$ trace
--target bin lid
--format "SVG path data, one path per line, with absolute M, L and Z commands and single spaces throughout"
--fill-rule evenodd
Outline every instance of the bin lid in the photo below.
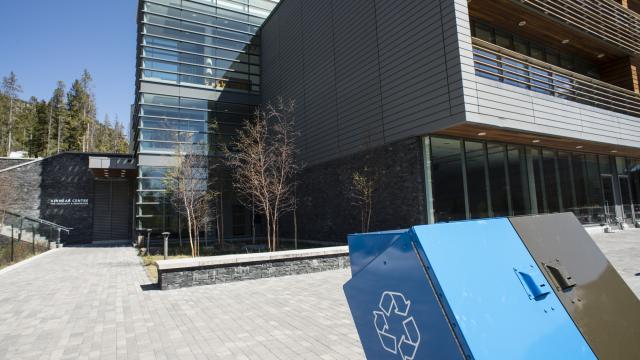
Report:
M 557 214 L 509 218 L 510 221 L 547 279 L 553 286 L 560 300 L 599 359 L 604 360 L 640 359 L 640 302 L 572 213 Z
M 414 238 L 420 254 L 440 289 L 474 359 L 500 360 L 577 359 L 595 359 L 593 353 L 537 266 L 508 219 L 496 219 L 469 221 L 413 227 Z

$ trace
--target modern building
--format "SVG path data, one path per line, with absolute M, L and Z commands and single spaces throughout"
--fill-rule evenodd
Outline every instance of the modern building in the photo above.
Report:
M 453 220 L 572 211 L 586 226 L 622 219 L 630 224 L 640 218 L 640 91 L 637 79 L 640 62 L 640 3 L 635 0 L 561 0 L 474 0 L 338 1 L 282 0 L 262 27 L 262 102 L 282 96 L 296 100 L 296 118 L 302 137 L 301 157 L 307 166 L 300 180 L 302 238 L 342 240 L 347 233 L 359 231 L 359 213 L 347 196 L 352 172 L 366 170 L 377 182 L 371 229 L 401 228 L 420 223 L 433 223 Z
M 164 175 L 177 156 L 189 151 L 202 151 L 215 158 L 220 154 L 218 145 L 228 139 L 260 103 L 261 79 L 261 52 L 259 28 L 276 4 L 276 0 L 139 0 L 136 95 L 132 119 L 132 148 L 138 167 L 135 213 L 135 227 L 140 233 L 152 228 L 155 235 L 165 231 L 177 234 L 183 226 L 165 197 Z M 223 195 L 220 205 L 224 213 L 224 232 L 227 237 L 250 235 L 251 221 L 250 213 L 235 200 L 227 177 L 221 175 L 219 181 Z M 210 172 L 206 172 L 211 176 L 218 176 Z
M 384 230 L 453 220 L 572 211 L 586 227 L 619 221 L 632 224 L 640 220 L 640 87 L 637 74 L 640 63 L 640 0 L 405 0 L 401 1 L 359 0 L 342 1 L 287 0 L 139 0 L 138 39 L 135 103 L 132 107 L 131 157 L 69 154 L 0 169 L 7 190 L 21 181 L 20 173 L 33 174 L 39 192 L 19 191 L 15 198 L 0 200 L 0 209 L 15 210 L 60 221 L 62 225 L 81 222 L 78 241 L 122 240 L 147 231 L 180 233 L 184 226 L 165 197 L 164 174 L 186 150 L 207 153 L 213 164 L 221 158 L 220 148 L 257 106 L 281 97 L 295 101 L 301 160 L 306 164 L 298 179 L 298 236 L 303 240 L 344 241 L 346 234 L 361 231 L 360 214 L 350 197 L 352 177 L 356 170 L 376 180 L 371 230 Z M 213 166 L 206 172 L 219 187 L 223 222 L 210 225 L 222 229 L 226 238 L 250 236 L 257 218 L 237 201 L 228 174 Z M 291 236 L 286 217 L 281 225 L 285 237 Z

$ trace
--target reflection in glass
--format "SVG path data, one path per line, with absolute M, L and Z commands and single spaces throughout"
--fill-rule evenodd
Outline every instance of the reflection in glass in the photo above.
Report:
M 467 184 L 468 200 L 470 218 L 484 218 L 489 217 L 489 211 L 486 180 L 485 157 L 484 143 L 465 141 L 465 153 L 467 177 Z
M 506 146 L 498 144 L 488 143 L 487 145 L 488 165 L 490 184 L 491 203 L 493 216 L 507 216 L 511 214 L 509 203 L 509 195 L 508 174 L 506 166 Z
M 431 140 L 431 164 L 432 166 L 431 177 L 433 189 L 433 198 L 435 222 L 442 222 L 465 219 L 466 217 L 464 189 L 462 170 L 461 142 L 458 140 L 432 137 Z

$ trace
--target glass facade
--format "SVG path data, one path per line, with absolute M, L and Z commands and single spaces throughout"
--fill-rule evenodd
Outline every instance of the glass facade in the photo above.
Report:
M 427 181 L 432 187 L 428 189 L 429 217 L 431 223 L 468 219 L 562 212 L 573 212 L 583 224 L 601 224 L 614 217 L 620 217 L 630 222 L 640 219 L 640 160 L 614 156 L 564 151 L 533 146 L 527 146 L 442 137 L 427 137 L 424 142 L 427 159 Z
M 137 156 L 147 155 L 174 157 L 186 152 L 208 153 L 212 157 L 219 156 L 219 147 L 230 139 L 259 103 L 260 87 L 260 51 L 259 28 L 279 1 L 262 0 L 146 0 L 140 3 L 136 103 L 133 116 L 133 146 Z M 137 229 L 153 229 L 154 233 L 166 231 L 177 233 L 181 227 L 179 218 L 165 198 L 164 176 L 167 170 L 165 166 L 149 166 L 139 162 L 136 209 Z M 153 93 L 142 91 L 144 83 L 162 85 L 154 87 L 163 90 Z M 187 87 L 191 96 L 174 96 L 185 92 Z M 236 229 L 234 233 L 243 233 Z

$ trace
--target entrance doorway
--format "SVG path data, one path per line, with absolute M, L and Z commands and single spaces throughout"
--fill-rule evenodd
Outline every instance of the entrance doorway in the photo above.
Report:
M 131 183 L 126 180 L 115 179 L 113 180 L 95 180 L 94 185 L 95 196 L 94 205 L 93 238 L 94 242 L 131 240 L 131 220 L 132 216 L 131 195 Z
M 635 211 L 631 190 L 631 185 L 630 181 L 629 176 L 625 175 L 618 175 L 619 182 L 621 195 L 621 199 L 623 215 L 623 219 L 627 222 L 633 224 L 636 216 Z
M 617 218 L 615 206 L 615 197 L 613 181 L 613 176 L 608 174 L 602 174 L 601 177 L 604 202 L 605 216 L 608 221 L 613 221 Z

